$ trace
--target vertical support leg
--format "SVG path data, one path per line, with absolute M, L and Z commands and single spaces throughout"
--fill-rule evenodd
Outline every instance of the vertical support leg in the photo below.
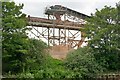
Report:
M 59 46 L 60 44 L 60 39 L 61 41 L 60 36 L 60 27 L 59 30 Z
M 66 45 L 66 28 L 64 28 L 64 42 L 65 40 L 64 44 Z M 64 16 L 64 21 L 66 21 L 66 13 Z M 65 23 L 64 24 L 66 27 Z
M 53 47 L 55 44 L 55 20 L 54 22 L 55 17 L 55 13 L 53 13 Z
M 48 13 L 48 21 L 50 16 Z
M 69 35 L 69 28 L 67 31 L 67 37 L 66 41 L 67 40 L 68 49 L 69 51 L 69 41 L 68 43 Z
M 55 28 L 53 28 L 53 45 L 55 45 Z
M 65 46 L 66 44 L 66 29 L 64 29 L 64 31 L 65 37 L 64 35 L 65 39 L 64 37 L 65 41 Z
M 49 31 L 49 27 L 48 29 L 48 46 L 50 46 L 50 45 L 49 42 L 50 44 L 49 39 L 50 36 Z

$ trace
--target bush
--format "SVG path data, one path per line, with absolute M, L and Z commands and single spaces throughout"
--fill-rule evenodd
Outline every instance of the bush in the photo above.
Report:
M 35 78 L 59 78 L 59 79 L 63 78 L 61 79 L 65 78 L 69 78 L 74 77 L 74 72 L 73 71 L 68 69 L 64 67 L 63 61 L 55 59 L 51 58 L 53 57 L 47 56 L 47 58 L 43 66 L 43 68 L 35 73 Z
M 42 66 L 46 59 L 46 56 L 47 54 L 45 50 L 47 47 L 47 43 L 46 45 L 43 41 L 34 39 L 31 39 L 29 40 L 30 42 L 28 57 L 25 59 L 27 59 L 27 63 L 26 67 L 28 72 L 30 71 L 31 72 L 37 71 L 37 70 L 41 69 Z
M 103 68 L 97 63 L 96 62 L 96 61 L 92 53 L 92 50 L 86 47 L 87 48 L 83 48 L 77 49 L 77 50 L 73 52 L 68 55 L 66 60 L 65 61 L 65 66 L 71 70 L 73 70 L 75 72 L 76 78 L 78 77 L 79 78 L 88 77 L 92 77 L 101 72 L 102 72 Z
M 19 73 L 21 74 L 17 74 L 16 77 L 19 78 L 34 78 L 34 74 L 28 73 Z

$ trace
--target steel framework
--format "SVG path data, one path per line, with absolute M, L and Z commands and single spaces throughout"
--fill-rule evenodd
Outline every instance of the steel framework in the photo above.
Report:
M 86 22 L 84 19 L 88 17 L 90 17 L 86 15 L 70 9 L 66 7 L 59 5 L 54 5 L 56 6 L 52 6 L 48 8 L 46 8 L 45 13 L 48 17 L 48 19 L 35 17 L 28 16 L 28 25 L 33 27 L 31 28 L 34 29 L 34 32 L 32 32 L 36 37 L 40 38 L 44 38 L 48 41 L 48 45 L 53 45 L 51 46 L 60 45 L 66 45 L 70 48 L 80 47 L 82 43 L 83 43 L 85 38 L 83 37 L 84 35 L 84 33 L 79 30 L 83 28 L 84 28 L 84 25 Z M 37 27 L 41 27 L 42 29 L 43 30 L 38 30 Z M 35 33 L 36 31 L 37 35 Z

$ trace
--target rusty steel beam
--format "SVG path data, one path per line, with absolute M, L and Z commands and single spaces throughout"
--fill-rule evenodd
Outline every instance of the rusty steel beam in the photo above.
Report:
M 42 30 L 41 32 L 35 28 L 33 28 L 37 33 L 37 35 L 36 35 L 33 33 L 36 37 L 39 33 L 39 35 L 48 40 L 48 45 L 52 44 L 52 46 L 57 45 L 67 45 L 70 47 L 68 48 L 73 48 L 77 47 L 77 48 L 81 46 L 85 39 L 84 34 L 84 33 L 79 31 L 82 29 L 84 29 L 84 24 L 86 24 L 85 18 L 89 18 L 90 17 L 86 15 L 73 10 L 65 7 L 64 6 L 57 5 L 53 6 L 52 6 L 48 9 L 46 9 L 45 14 L 47 15 L 48 19 L 42 18 L 28 16 L 27 18 L 28 22 L 28 24 L 26 25 L 35 27 L 40 28 L 41 26 Z M 42 29 L 45 28 L 45 30 Z M 57 33 L 56 31 L 57 29 Z
M 53 28 L 53 24 L 42 23 L 36 22 L 28 22 L 28 26 L 33 26 L 40 27 Z M 72 30 L 76 30 L 85 29 L 82 27 L 70 26 L 59 25 L 56 25 L 55 28 L 62 29 L 66 28 L 67 29 Z
M 56 26 L 54 28 L 58 28 L 62 29 L 66 28 L 65 29 L 75 30 L 79 30 L 84 28 L 84 26 L 83 28 L 84 24 L 78 24 L 74 22 L 67 21 L 63 21 L 56 23 L 56 20 L 52 20 L 54 21 L 50 20 L 42 18 L 30 17 L 28 19 L 28 26 L 32 26 L 41 27 L 53 28 L 54 25 Z M 54 24 L 52 23 L 54 22 Z M 65 25 L 64 26 L 64 24 L 65 24 Z

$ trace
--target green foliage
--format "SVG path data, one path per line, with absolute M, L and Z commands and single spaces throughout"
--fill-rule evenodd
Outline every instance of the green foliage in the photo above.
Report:
M 74 76 L 74 73 L 68 69 L 64 67 L 63 61 L 55 59 L 51 58 L 53 57 L 47 56 L 47 58 L 44 64 L 42 69 L 36 72 L 35 71 L 35 76 L 33 77 L 38 78 L 70 78 Z
M 120 11 L 116 8 L 109 7 L 105 6 L 102 10 L 99 11 L 98 9 L 95 14 L 96 15 L 92 15 L 91 18 L 87 19 L 88 23 L 87 21 L 85 32 L 86 34 L 87 32 L 87 34 L 86 38 L 87 36 L 90 40 L 91 39 L 88 46 L 91 47 L 94 52 L 94 55 L 96 59 L 101 65 L 105 67 L 109 70 L 120 70 L 120 62 L 119 64 L 120 58 L 120 44 L 119 46 L 120 42 L 120 24 L 118 24 L 118 14 L 119 16 L 118 11 Z
M 23 71 L 24 65 L 26 60 L 25 59 L 26 56 L 28 52 L 28 40 L 25 32 L 27 28 L 25 27 L 26 25 L 25 13 L 24 15 L 20 10 L 23 8 L 23 4 L 21 5 L 15 5 L 15 3 L 13 2 L 2 2 L 2 29 L 3 27 L 2 32 L 3 35 L 2 40 L 2 46 L 3 50 L 2 48 L 3 56 L 2 55 L 3 59 L 3 72 L 7 72 L 11 71 L 12 72 L 16 72 Z
M 78 78 L 89 77 L 95 76 L 95 74 L 97 74 L 101 72 L 102 72 L 103 68 L 97 63 L 96 62 L 96 61 L 92 53 L 92 50 L 86 47 L 87 48 L 82 48 L 78 49 L 75 51 L 69 54 L 65 62 L 66 67 L 70 69 L 71 70 L 73 70 L 75 75 L 77 75 L 74 77 Z
M 47 56 L 47 60 L 45 62 L 43 66 L 43 63 L 41 69 L 37 70 L 37 69 L 33 72 L 25 72 L 16 74 L 12 74 L 10 73 L 5 76 L 5 77 L 14 78 L 26 78 L 24 79 L 28 78 L 26 79 L 30 78 L 39 79 L 45 78 L 44 79 L 56 78 L 58 79 L 71 78 L 75 78 L 75 73 L 73 71 L 68 69 L 64 67 L 63 61 L 55 59 L 51 58 L 53 57 Z M 32 64 L 36 66 L 34 63 Z
M 2 41 L 3 45 L 2 44 L 3 48 L 2 50 L 3 54 L 2 59 L 3 57 L 3 72 L 17 73 L 21 72 L 30 71 L 30 72 L 35 70 L 39 70 L 42 63 L 44 63 L 46 51 L 45 53 L 44 49 L 48 47 L 47 46 L 43 41 L 34 39 L 30 39 L 27 37 L 26 30 L 28 30 L 28 28 L 26 26 L 26 21 L 25 14 L 22 13 L 21 10 L 23 8 L 23 4 L 21 5 L 17 5 L 13 2 L 3 2 L 2 5 L 2 22 L 3 28 L 2 33 L 3 31 L 3 37 Z
M 90 39 L 88 47 L 78 49 L 73 52 L 70 53 L 65 61 L 61 61 L 50 57 L 47 52 L 47 48 L 48 46 L 43 41 L 34 39 L 30 39 L 27 37 L 26 30 L 29 30 L 26 26 L 26 21 L 25 14 L 22 13 L 21 10 L 23 8 L 23 4 L 19 5 L 17 5 L 13 2 L 3 2 L 2 5 L 2 27 L 3 25 L 2 34 L 3 34 L 2 41 L 2 48 L 3 56 L 2 54 L 3 68 L 3 74 L 7 73 L 5 77 L 18 78 L 39 78 L 63 78 L 82 78 L 82 80 L 86 77 L 92 77 L 105 70 L 103 67 L 107 68 L 109 70 L 120 70 L 120 62 L 119 64 L 120 58 L 120 29 L 120 25 L 118 19 L 118 9 L 109 7 L 105 6 L 101 11 L 97 10 L 97 12 L 90 18 L 87 21 L 85 32 L 87 35 L 85 36 Z
M 45 62 L 46 58 L 48 54 L 45 49 L 47 48 L 47 44 L 40 40 L 33 39 L 29 39 L 29 50 L 28 54 L 29 52 L 27 59 L 26 57 L 27 62 L 26 67 L 27 71 L 31 71 L 29 72 L 33 71 L 32 72 L 39 70 L 41 67 Z

